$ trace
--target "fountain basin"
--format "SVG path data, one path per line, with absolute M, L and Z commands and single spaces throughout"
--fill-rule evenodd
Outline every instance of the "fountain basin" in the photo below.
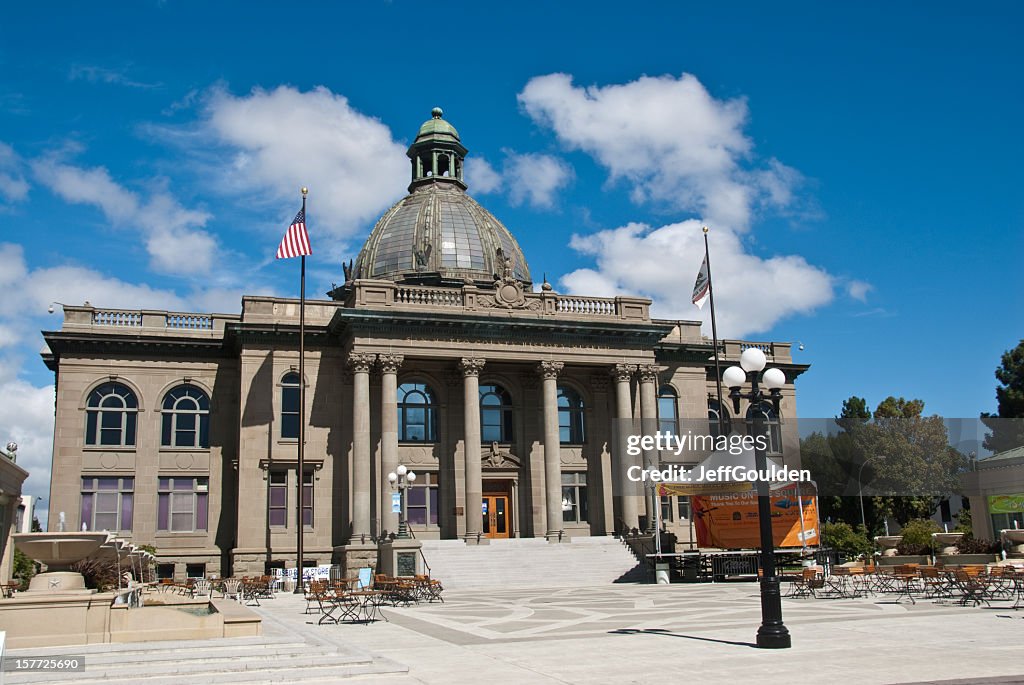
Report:
M 1011 545 L 1011 549 L 1008 555 L 1013 558 L 1024 558 L 1024 529 L 1004 529 L 1000 531 L 1001 537 Z
M 897 551 L 897 547 L 902 540 L 902 536 L 874 536 L 874 541 L 882 550 L 882 556 L 887 557 L 896 556 Z
M 29 557 L 46 565 L 47 571 L 34 576 L 30 583 L 29 592 L 62 594 L 70 592 L 77 593 L 91 592 L 86 590 L 83 575 L 70 570 L 70 566 L 94 553 L 109 540 L 109 534 L 105 532 L 46 532 L 36 533 L 16 534 L 12 536 L 17 548 Z
M 964 533 L 932 533 L 933 543 L 942 547 L 940 554 L 945 555 L 955 555 L 959 553 L 956 545 L 963 537 Z

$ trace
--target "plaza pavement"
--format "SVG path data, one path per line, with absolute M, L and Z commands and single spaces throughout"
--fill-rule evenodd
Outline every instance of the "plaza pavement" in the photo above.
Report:
M 813 599 L 783 600 L 784 617 L 793 637 L 792 650 L 759 650 L 752 646 L 760 614 L 756 583 L 729 583 L 709 585 L 607 585 L 590 588 L 447 592 L 446 602 L 385 610 L 389 623 L 314 626 L 314 617 L 304 615 L 299 597 L 281 597 L 258 608 L 271 624 L 278 621 L 295 631 L 311 630 L 343 640 L 346 644 L 408 666 L 408 675 L 387 682 L 452 683 L 658 683 L 714 679 L 720 682 L 903 683 L 951 680 L 1024 682 L 1024 612 L 1014 612 L 1007 602 L 994 602 L 992 608 L 936 604 L 930 601 L 896 603 L 886 597 L 839 600 Z
M 383 610 L 389 620 L 365 624 L 317 625 L 318 614 L 306 614 L 303 596 L 283 593 L 252 608 L 263 616 L 263 637 L 18 650 L 8 656 L 79 654 L 86 657 L 87 671 L 77 674 L 5 674 L 7 685 L 82 683 L 101 685 L 257 684 L 280 683 L 316 685 L 345 682 L 460 684 L 643 683 L 703 682 L 735 684 L 774 682 L 874 684 L 949 681 L 1024 684 L 1024 611 L 1013 612 L 1008 602 L 994 602 L 991 609 L 925 602 L 896 604 L 889 598 L 783 600 L 783 612 L 794 642 L 790 650 L 758 650 L 752 644 L 760 620 L 757 584 L 748 583 L 661 586 L 624 584 L 589 587 L 446 592 L 446 602 Z

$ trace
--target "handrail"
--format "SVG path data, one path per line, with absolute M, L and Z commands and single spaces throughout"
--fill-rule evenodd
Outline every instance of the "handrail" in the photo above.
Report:
M 418 550 L 421 557 L 423 561 L 424 566 L 427 572 L 426 574 L 428 577 L 430 576 L 431 568 L 427 562 L 426 558 L 421 546 Z M 411 525 L 406 524 L 406 528 L 410 534 L 413 539 L 417 539 L 414 530 Z

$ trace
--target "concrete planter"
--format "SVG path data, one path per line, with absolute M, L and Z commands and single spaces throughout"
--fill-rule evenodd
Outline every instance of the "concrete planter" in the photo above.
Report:
M 942 554 L 936 556 L 936 563 L 949 566 L 987 564 L 995 562 L 997 559 L 995 555 L 991 554 Z
M 1013 558 L 1024 558 L 1024 529 L 1004 529 L 1000 531 L 1001 537 L 1011 545 L 1009 556 Z
M 930 565 L 931 561 L 930 557 L 926 555 L 898 555 L 884 556 L 884 555 L 876 559 L 879 565 L 891 566 L 911 564 Z
M 891 557 L 897 554 L 896 548 L 902 540 L 902 536 L 874 536 L 874 542 L 881 548 L 883 557 Z
M 963 537 L 963 533 L 933 533 L 931 537 L 933 541 L 933 546 L 940 549 L 939 555 L 957 555 L 957 544 Z

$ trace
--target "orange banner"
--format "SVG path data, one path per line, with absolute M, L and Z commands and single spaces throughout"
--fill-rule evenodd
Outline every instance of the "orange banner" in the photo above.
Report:
M 759 548 L 760 543 L 757 494 L 752 492 L 698 495 L 692 496 L 692 507 L 698 546 L 706 548 L 739 549 Z M 801 487 L 801 502 L 797 501 L 797 484 L 774 491 L 770 498 L 774 547 L 816 546 L 819 542 L 817 498 L 811 485 L 804 483 Z M 801 505 L 803 512 L 803 527 L 801 531 L 800 515 Z

